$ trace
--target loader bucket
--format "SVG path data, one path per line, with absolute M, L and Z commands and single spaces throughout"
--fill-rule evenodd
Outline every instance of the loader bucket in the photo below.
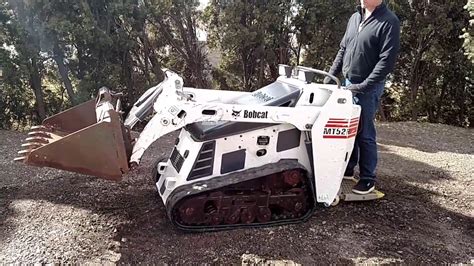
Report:
M 23 145 L 24 149 L 18 153 L 22 156 L 14 159 L 30 165 L 45 167 L 50 167 L 85 174 L 112 180 L 119 181 L 124 173 L 128 172 L 129 168 L 128 160 L 131 153 L 130 135 L 128 130 L 123 126 L 120 115 L 113 107 L 110 94 L 107 90 L 100 93 L 97 102 L 92 100 L 67 110 L 44 120 L 41 126 L 33 127 Z
M 42 126 L 53 129 L 59 133 L 72 133 L 79 130 L 96 123 L 96 111 L 95 113 L 96 102 L 95 100 L 91 100 L 64 111 L 60 113 L 47 118 L 43 121 Z

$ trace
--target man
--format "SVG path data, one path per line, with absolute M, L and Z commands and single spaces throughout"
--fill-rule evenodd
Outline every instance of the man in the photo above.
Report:
M 375 172 L 377 161 L 377 155 L 376 132 L 374 123 L 375 115 L 384 88 L 386 76 L 393 70 L 399 49 L 400 25 L 398 18 L 388 8 L 382 0 L 361 0 L 361 6 L 357 7 L 357 12 L 352 15 L 348 23 L 345 34 L 341 42 L 339 50 L 329 73 L 337 76 L 341 71 L 346 81 L 347 89 L 351 90 L 362 110 L 359 125 L 359 131 L 356 137 L 353 151 L 344 175 L 353 177 L 355 165 L 359 164 L 360 178 L 358 182 L 352 189 L 354 193 L 367 194 L 374 190 L 376 177 Z M 329 83 L 331 80 L 327 76 L 323 83 Z

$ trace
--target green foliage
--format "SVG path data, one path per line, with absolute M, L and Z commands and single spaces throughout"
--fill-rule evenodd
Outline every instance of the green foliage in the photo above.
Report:
M 345 31 L 348 20 L 355 10 L 354 2 L 344 0 L 335 0 L 331 1 L 321 0 L 298 0 L 298 13 L 293 20 L 294 29 L 299 45 L 295 50 L 298 63 L 298 56 L 302 48 L 305 48 L 303 65 L 314 67 L 318 69 L 322 69 L 326 68 L 332 64 L 334 57 L 339 49 L 339 45 Z
M 34 91 L 36 106 L 30 111 L 36 111 L 35 123 L 54 112 L 94 97 L 100 87 L 105 86 L 124 94 L 124 108 L 128 109 L 133 102 L 149 87 L 163 79 L 162 67 L 167 67 L 184 73 L 186 85 L 208 87 L 205 73 L 206 67 L 206 60 L 195 33 L 199 12 L 197 12 L 198 1 L 178 0 L 173 1 L 137 0 L 111 1 L 76 0 L 0 0 L 1 19 L 0 31 L 4 35 L 0 42 L 0 50 L 2 44 L 11 45 L 17 53 L 8 57 L 20 62 L 18 67 L 23 79 L 20 87 Z M 11 87 L 19 87 L 10 80 L 3 80 Z M 186 47 L 185 55 L 181 54 L 181 47 Z M 42 103 L 44 111 L 39 112 L 41 106 L 37 103 Z M 7 62 L 0 62 L 0 66 Z
M 469 26 L 463 29 L 463 33 L 461 37 L 464 39 L 464 44 L 463 44 L 465 51 L 466 56 L 470 59 L 473 64 L 474 64 L 474 0 L 467 0 L 467 4 L 464 8 L 469 12 L 470 18 L 469 22 Z
M 212 0 L 204 15 L 207 27 L 210 47 L 221 49 L 223 57 L 219 69 L 214 71 L 214 76 L 220 87 L 247 91 L 256 89 L 274 80 L 278 74 L 278 63 L 288 63 L 290 58 L 290 22 L 292 4 L 290 0 L 260 1 L 224 1 Z
M 2 76 L 0 79 L 0 111 L 0 128 L 21 128 L 29 124 L 29 122 L 32 118 L 29 114 L 33 107 L 32 102 L 33 96 L 27 85 L 24 84 L 24 80 L 19 73 L 21 73 L 17 62 L 11 59 L 10 51 L 6 49 L 0 49 L 0 60 L 2 68 Z
M 0 114 L 1 128 L 22 128 L 38 122 L 44 117 L 94 97 L 100 87 L 105 86 L 124 94 L 123 102 L 126 110 L 149 87 L 159 82 L 164 77 L 161 68 L 166 67 L 177 71 L 184 77 L 186 86 L 209 88 L 213 84 L 216 88 L 252 91 L 273 81 L 278 77 L 277 64 L 299 64 L 328 70 L 339 47 L 348 19 L 355 10 L 355 1 L 335 0 L 235 0 L 212 0 L 204 11 L 198 10 L 199 0 L 0 0 L 0 66 L 3 74 L 0 78 L 0 108 L 6 111 Z M 443 1 L 439 0 L 385 0 L 402 22 L 401 50 L 396 69 L 390 77 L 383 101 L 383 116 L 391 120 L 420 120 L 472 127 L 473 111 L 473 68 L 474 56 L 473 23 L 474 5 L 472 0 Z M 207 59 L 208 48 L 221 51 L 221 60 L 219 66 L 211 67 Z M 197 39 L 198 30 L 207 31 L 207 44 Z
M 467 24 L 467 15 L 463 8 L 463 0 L 456 0 L 445 2 L 432 2 L 425 0 L 399 1 L 399 13 L 407 16 L 402 21 L 401 50 L 396 70 L 393 76 L 393 82 L 395 97 L 387 95 L 393 99 L 398 98 L 399 115 L 395 118 L 403 120 L 410 119 L 414 120 L 423 119 L 430 122 L 449 123 L 464 126 L 470 126 L 470 118 L 472 98 L 472 81 L 465 78 L 472 75 L 472 66 L 463 54 L 462 47 L 462 40 L 457 36 Z
M 201 20 L 201 11 L 197 10 L 200 1 L 194 0 L 162 1 L 163 0 L 149 0 L 146 5 L 150 12 L 148 19 L 151 25 L 150 30 L 156 38 L 156 41 L 160 41 L 167 47 L 172 48 L 161 57 L 163 65 L 170 67 L 181 74 L 185 80 L 186 85 L 195 87 L 206 88 L 210 86 L 209 74 L 210 68 L 204 49 L 204 43 L 197 39 L 198 26 Z

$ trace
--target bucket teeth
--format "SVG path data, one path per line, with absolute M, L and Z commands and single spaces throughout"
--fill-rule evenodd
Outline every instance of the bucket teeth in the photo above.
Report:
M 23 147 L 31 147 L 29 148 L 33 149 L 43 146 L 43 144 L 34 142 L 27 142 L 29 143 L 24 143 L 20 145 Z
M 25 143 L 21 144 L 21 146 L 26 149 L 24 149 L 17 152 L 19 156 L 20 157 L 14 158 L 14 161 L 18 162 L 22 162 L 26 161 L 26 160 L 32 151 L 38 148 L 43 146 L 44 144 L 33 142 L 27 142 L 29 143 Z
M 35 137 L 27 137 L 26 140 L 28 142 L 34 142 L 44 144 L 48 144 L 49 142 L 48 138 L 33 136 Z
M 14 161 L 17 162 L 21 162 L 25 161 L 27 157 L 25 156 L 21 156 L 23 157 L 18 157 L 14 158 Z
M 42 131 L 32 131 L 28 133 L 28 136 L 33 137 L 40 137 L 50 139 L 52 139 L 52 135 L 46 132 Z
M 33 150 L 31 149 L 27 149 L 29 150 L 24 150 L 18 151 L 18 154 L 24 156 L 22 155 L 27 155 Z
M 45 132 L 41 131 L 35 131 L 27 133 L 29 137 L 26 138 L 26 142 L 21 144 L 21 147 L 25 149 L 18 151 L 18 153 L 19 157 L 15 158 L 14 159 L 15 162 L 25 162 L 32 151 L 43 146 L 47 144 L 52 140 L 52 136 L 49 134 Z
M 25 140 L 26 141 L 20 145 L 23 149 L 18 152 L 18 157 L 14 159 L 14 161 L 21 162 L 27 162 L 31 152 L 48 144 L 60 138 L 53 133 L 52 134 L 49 128 L 42 126 L 34 126 L 30 132 Z
M 36 131 L 51 132 L 51 128 L 43 126 L 44 125 L 38 125 L 36 126 L 32 126 L 30 130 L 32 131 Z

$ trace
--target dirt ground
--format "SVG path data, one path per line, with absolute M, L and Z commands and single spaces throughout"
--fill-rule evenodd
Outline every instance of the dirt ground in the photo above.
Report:
M 474 159 L 474 134 L 472 130 L 432 124 L 402 123 L 378 124 L 380 149 L 379 178 L 378 188 L 387 194 L 382 200 L 360 203 L 342 203 L 335 207 L 327 208 L 321 206 L 307 222 L 295 225 L 205 233 L 185 233 L 173 228 L 166 216 L 162 202 L 156 195 L 149 173 L 154 158 L 168 154 L 174 140 L 173 135 L 168 136 L 148 150 L 140 168 L 127 176 L 123 182 L 115 183 L 77 174 L 45 168 L 35 168 L 11 162 L 26 134 L 0 130 L 0 263 L 55 263 L 59 262 L 104 263 L 153 263 L 188 264 L 192 263 L 239 264 L 253 256 L 265 260 L 287 260 L 302 264 L 329 263 L 342 263 L 346 264 L 399 262 L 410 263 L 474 263 L 474 189 L 473 185 Z

